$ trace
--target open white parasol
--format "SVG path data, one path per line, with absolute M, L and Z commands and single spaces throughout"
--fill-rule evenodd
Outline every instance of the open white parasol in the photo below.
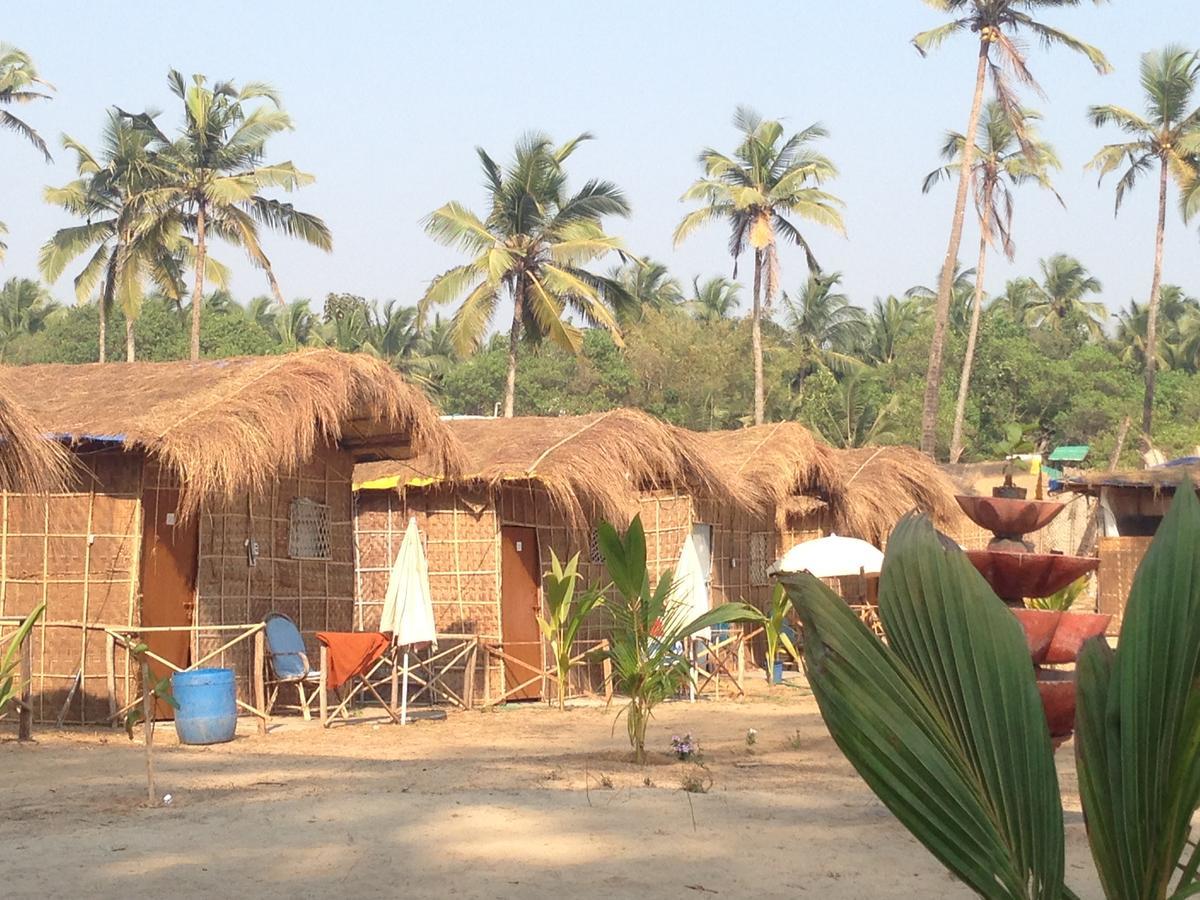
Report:
M 878 575 L 881 571 L 884 555 L 878 548 L 868 542 L 855 538 L 832 535 L 796 544 L 769 568 L 770 575 L 807 572 L 819 578 L 844 577 L 858 575 Z

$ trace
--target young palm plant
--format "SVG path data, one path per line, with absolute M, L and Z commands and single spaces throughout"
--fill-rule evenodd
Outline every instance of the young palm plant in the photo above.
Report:
M 1101 181 L 1109 172 L 1125 169 L 1116 186 L 1114 209 L 1119 210 L 1126 192 L 1135 186 L 1142 175 L 1158 169 L 1158 199 L 1153 272 L 1148 307 L 1142 428 L 1145 435 L 1151 434 L 1158 351 L 1157 334 L 1169 181 L 1173 178 L 1184 192 L 1184 217 L 1188 219 L 1187 190 L 1196 183 L 1198 174 L 1197 158 L 1200 153 L 1200 106 L 1193 106 L 1195 92 L 1200 75 L 1200 54 L 1175 45 L 1142 56 L 1140 75 L 1146 101 L 1146 116 L 1141 116 L 1120 106 L 1108 105 L 1091 107 L 1090 118 L 1098 128 L 1113 123 L 1132 140 L 1105 146 L 1089 164 L 1099 171 Z
M 264 271 L 272 292 L 282 307 L 285 303 L 270 260 L 261 243 L 261 228 L 267 228 L 328 251 L 333 247 L 330 231 L 320 218 L 296 209 L 292 204 L 264 196 L 262 192 L 273 188 L 291 192 L 315 180 L 289 162 L 264 163 L 266 143 L 272 136 L 292 129 L 292 121 L 280 106 L 278 95 L 267 85 L 255 82 L 239 87 L 231 82 L 208 83 L 204 75 L 193 75 L 189 85 L 177 70 L 168 74 L 168 85 L 184 106 L 184 121 L 178 139 L 172 140 L 159 129 L 152 114 L 121 114 L 150 134 L 155 142 L 151 145 L 162 173 L 162 184 L 147 189 L 139 199 L 166 216 L 180 219 L 195 241 L 193 261 L 194 277 L 191 316 L 191 360 L 200 358 L 200 329 L 210 234 L 244 251 L 253 264 Z
M 516 401 L 517 353 L 522 338 L 533 344 L 546 338 L 577 355 L 583 348 L 583 333 L 567 319 L 572 311 L 589 325 L 606 329 L 620 344 L 619 307 L 627 295 L 611 278 L 591 273 L 583 267 L 612 253 L 625 257 L 622 241 L 603 231 L 604 216 L 629 216 L 629 204 L 615 184 L 592 179 L 574 194 L 569 194 L 563 164 L 590 135 L 585 133 L 556 148 L 545 134 L 531 133 L 519 140 L 512 163 L 506 171 L 481 148 L 475 148 L 483 167 L 490 209 L 484 220 L 459 203 L 448 203 L 425 218 L 425 230 L 435 241 L 466 251 L 472 259 L 435 277 L 419 303 L 422 321 L 429 308 L 465 297 L 453 317 L 452 332 L 456 349 L 463 355 L 481 346 L 505 294 L 512 300 L 513 312 L 508 334 L 508 365 L 504 386 L 504 416 L 512 417 Z
M 1019 82 L 1041 91 L 1028 67 L 1022 39 L 1025 34 L 1035 37 L 1045 46 L 1062 46 L 1084 55 L 1100 73 L 1109 71 L 1109 65 L 1101 51 L 1033 17 L 1041 11 L 1080 5 L 1083 0 L 923 0 L 929 6 L 952 17 L 949 22 L 914 36 L 913 44 L 923 56 L 958 34 L 976 34 L 979 42 L 972 103 L 964 135 L 977 135 L 983 106 L 985 87 L 990 77 L 997 100 L 1008 113 L 1020 142 L 1026 142 L 1019 114 L 1020 104 L 1007 75 L 1013 72 Z M 936 453 L 938 409 L 943 372 L 946 335 L 955 269 L 959 255 L 975 153 L 975 142 L 964 142 L 948 246 L 940 274 L 934 312 L 934 328 L 923 403 L 921 449 L 932 458 Z M 1105 0 L 1092 0 L 1098 5 Z
M 802 660 L 789 634 L 788 615 L 792 608 L 792 604 L 781 584 L 776 584 L 772 592 L 770 607 L 763 626 L 767 646 L 766 663 L 766 672 L 768 684 L 774 683 L 774 666 L 781 648 L 799 664 Z
M 55 282 L 74 259 L 87 254 L 87 261 L 73 281 L 78 302 L 86 303 L 98 292 L 99 336 L 99 363 L 107 362 L 107 322 L 116 304 L 121 306 L 126 322 L 126 360 L 135 360 L 135 326 L 148 282 L 177 305 L 183 297 L 182 268 L 191 255 L 179 216 L 161 215 L 138 199 L 161 183 L 162 173 L 150 148 L 153 137 L 117 113 L 111 113 L 103 132 L 101 153 L 95 154 L 77 140 L 64 135 L 63 147 L 75 154 L 77 179 L 62 187 L 45 189 L 45 199 L 84 220 L 82 224 L 59 229 L 40 249 L 39 266 L 46 281 Z M 224 285 L 227 273 L 221 265 L 210 260 L 209 277 Z
M 853 349 L 862 342 L 866 332 L 866 318 L 863 310 L 851 303 L 846 295 L 836 290 L 841 280 L 841 272 L 827 275 L 811 275 L 794 300 L 784 292 L 785 324 L 791 340 L 790 348 L 797 372 L 792 387 L 802 391 L 804 378 L 821 368 L 842 376 L 862 367 L 862 361 L 854 355 Z
M 1006 257 L 1011 260 L 1016 252 L 1011 237 L 1013 209 L 1012 188 L 1031 182 L 1051 191 L 1063 203 L 1049 181 L 1050 171 L 1061 167 L 1053 148 L 1039 139 L 1031 123 L 1041 116 L 1032 110 L 1021 109 L 1016 112 L 1024 132 L 1024 141 L 1019 141 L 1010 113 L 997 99 L 985 107 L 974 149 L 976 160 L 970 176 L 976 210 L 980 223 L 980 240 L 967 342 L 956 402 L 949 454 L 950 463 L 958 463 L 963 451 L 963 432 L 966 407 L 982 310 L 988 247 L 998 242 Z M 927 193 L 938 181 L 951 179 L 961 167 L 967 141 L 964 135 L 950 131 L 940 153 L 947 164 L 927 175 L 922 191 Z
M 647 566 L 646 538 L 640 517 L 636 517 L 623 537 L 608 523 L 599 524 L 598 541 L 610 578 L 618 596 L 605 605 L 611 616 L 610 647 L 606 653 L 612 664 L 613 688 L 629 699 L 620 714 L 625 715 L 631 747 L 637 764 L 644 764 L 646 731 L 656 705 L 680 692 L 691 678 L 691 667 L 682 649 L 685 641 L 698 631 L 722 623 L 738 621 L 762 622 L 763 615 L 745 603 L 724 603 L 689 621 L 686 610 L 672 600 L 673 574 L 669 569 L 652 587 Z
M 881 578 L 879 607 L 888 642 L 884 646 L 826 586 L 809 576 L 788 577 L 784 584 L 805 625 L 805 665 L 825 721 L 838 745 L 881 800 L 952 873 L 983 898 L 1074 898 L 1065 882 L 1064 823 L 1053 752 L 1022 628 L 958 548 L 947 549 L 926 518 L 911 516 L 901 521 L 889 541 Z M 1162 900 L 1200 893 L 1196 876 L 1200 855 L 1187 846 L 1191 818 L 1200 801 L 1200 505 L 1189 482 L 1181 487 L 1134 581 L 1115 654 L 1101 638 L 1085 645 L 1077 665 L 1076 760 L 1085 822 L 1101 885 L 1108 900 Z
M 22 337 L 38 333 L 44 329 L 49 318 L 60 309 L 60 305 L 51 297 L 43 285 L 34 280 L 22 278 L 10 278 L 0 288 L 0 363 L 4 362 L 9 345 Z
M 17 680 L 20 663 L 21 648 L 23 641 L 27 639 L 34 626 L 45 610 L 45 603 L 41 603 L 31 611 L 8 637 L 2 653 L 0 653 L 0 718 L 4 715 L 10 703 L 21 695 L 22 686 Z
M 551 554 L 551 571 L 545 574 L 545 596 L 546 616 L 537 615 L 538 626 L 550 648 L 555 665 L 558 707 L 564 710 L 570 672 L 574 666 L 572 650 L 578 631 L 592 611 L 603 604 L 603 596 L 600 590 L 587 590 L 577 597 L 576 593 L 580 578 L 578 567 L 579 553 L 574 554 L 564 566 L 552 549 Z
M 754 423 L 764 422 L 765 398 L 763 367 L 762 321 L 780 287 L 779 238 L 802 247 L 811 273 L 820 272 L 812 249 L 793 220 L 801 219 L 820 224 L 844 234 L 840 200 L 820 187 L 838 174 L 832 160 L 810 148 L 813 142 L 829 134 L 819 123 L 786 137 L 781 122 L 766 119 L 744 106 L 736 111 L 733 122 L 742 138 L 732 157 L 709 147 L 698 158 L 705 172 L 683 195 L 683 201 L 700 201 L 705 205 L 685 216 L 676 229 L 674 239 L 676 246 L 702 225 L 721 220 L 730 226 L 729 251 L 734 260 L 733 276 L 737 277 L 737 262 L 747 247 L 753 252 L 754 266 L 751 321 L 754 376 Z

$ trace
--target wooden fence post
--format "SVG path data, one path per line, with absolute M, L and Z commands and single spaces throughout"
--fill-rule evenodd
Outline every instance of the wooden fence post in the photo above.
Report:
M 118 709 L 118 703 L 116 695 L 116 674 L 115 670 L 116 642 L 115 636 L 106 630 L 105 634 L 106 684 L 108 695 L 109 719 L 113 728 L 117 727 Z
M 265 735 L 267 731 L 267 716 L 265 684 L 265 641 L 264 632 L 261 627 L 254 635 L 253 656 L 254 681 L 253 685 L 255 705 L 261 712 L 258 723 L 259 734 Z
M 602 675 L 606 702 L 611 702 L 613 695 L 612 670 L 612 665 L 611 658 L 606 654 L 602 660 Z M 610 648 L 607 640 L 603 644 L 605 651 Z
M 19 671 L 20 685 L 19 701 L 20 709 L 18 716 L 18 741 L 32 741 L 32 724 L 33 720 L 32 697 L 32 650 L 31 633 L 24 636 L 20 650 L 20 667 Z

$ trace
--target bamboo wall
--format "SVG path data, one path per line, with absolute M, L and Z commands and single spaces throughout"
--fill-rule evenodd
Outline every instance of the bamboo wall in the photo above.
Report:
M 355 626 L 355 575 L 352 509 L 352 458 L 342 450 L 323 448 L 296 474 L 274 480 L 266 491 L 229 501 L 206 502 L 201 512 L 196 597 L 194 659 L 216 649 L 232 637 L 231 633 L 206 630 L 205 625 L 260 623 L 269 611 L 287 614 L 298 624 L 315 667 L 319 648 L 314 636 L 317 631 L 352 631 Z M 329 559 L 293 559 L 289 553 L 289 526 L 293 499 L 305 498 L 329 507 Z M 245 641 L 215 657 L 209 664 L 235 668 L 241 699 L 248 701 L 252 659 L 252 643 Z M 250 538 L 258 543 L 258 557 L 251 566 L 246 541 Z
M 1100 564 L 1098 574 L 1097 612 L 1113 615 L 1109 630 L 1110 635 L 1118 632 L 1135 575 L 1153 539 L 1149 537 L 1103 537 L 1099 539 Z
M 136 625 L 140 612 L 137 589 L 141 536 L 142 457 L 117 451 L 76 454 L 80 469 L 77 490 L 45 496 L 0 494 L 3 512 L 0 524 L 0 617 L 25 616 L 43 600 L 48 607 L 32 634 L 34 716 L 39 722 L 58 719 L 77 673 L 82 679 L 65 717 L 67 723 L 101 722 L 108 716 L 107 671 L 103 627 Z M 117 702 L 123 706 L 134 685 L 123 654 L 117 653 Z

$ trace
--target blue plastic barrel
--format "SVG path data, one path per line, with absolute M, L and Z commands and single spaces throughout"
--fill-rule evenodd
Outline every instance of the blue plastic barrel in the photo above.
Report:
M 235 736 L 237 718 L 235 671 L 225 668 L 205 668 L 173 674 L 171 679 L 172 693 L 179 707 L 175 712 L 176 731 L 181 742 L 185 744 L 201 745 L 231 741 Z
M 784 676 L 784 665 L 782 661 L 776 661 L 773 666 L 772 673 L 772 684 L 782 684 Z

